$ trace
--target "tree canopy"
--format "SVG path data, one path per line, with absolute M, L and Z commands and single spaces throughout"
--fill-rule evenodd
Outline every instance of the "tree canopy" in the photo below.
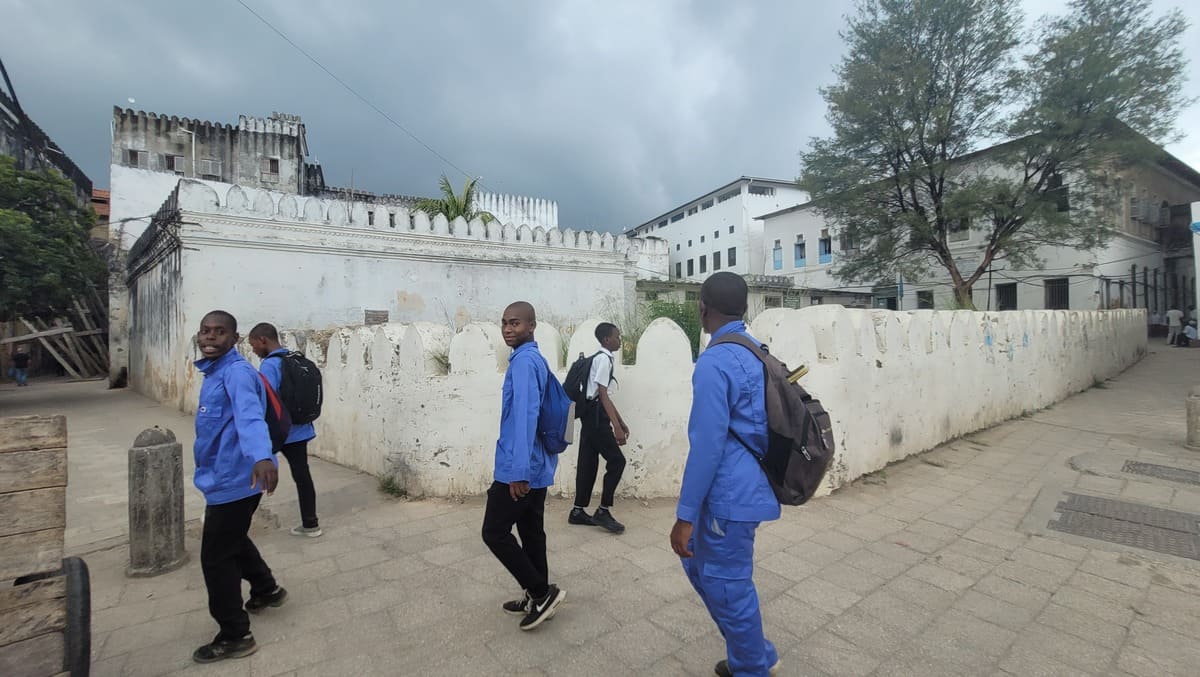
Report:
M 19 316 L 50 317 L 70 309 L 72 298 L 86 292 L 89 286 L 103 281 L 105 265 L 88 246 L 89 233 L 96 220 L 90 205 L 81 205 L 70 182 L 53 170 L 18 170 L 14 158 L 0 157 L 0 320 L 11 320 Z
M 430 214 L 442 214 L 451 221 L 460 216 L 469 222 L 478 216 L 486 223 L 496 219 L 491 213 L 477 209 L 475 205 L 475 193 L 476 179 L 470 179 L 466 183 L 461 194 L 457 194 L 446 176 L 442 174 L 439 184 L 441 198 L 424 198 L 418 201 L 415 207 Z
M 809 192 L 817 209 L 858 247 L 845 254 L 835 272 L 843 281 L 877 283 L 903 275 L 914 282 L 941 268 L 949 275 L 959 305 L 972 308 L 972 286 L 998 261 L 1016 268 L 1041 266 L 1037 250 L 1046 245 L 1089 249 L 1104 244 L 1114 231 L 1112 220 L 1103 218 L 1118 199 L 1111 182 L 1120 168 L 1154 159 L 1174 133 L 1176 116 L 1187 100 L 1181 95 L 1186 62 L 1179 43 L 1187 24 L 1178 11 L 1152 17 L 1149 0 L 1071 0 L 1064 16 L 1044 19 L 1036 33 L 1025 33 L 1017 5 L 1007 0 L 863 0 L 842 33 L 848 51 L 836 69 L 837 82 L 822 90 L 833 135 L 813 140 L 802 156 L 801 187 Z M 953 242 L 967 232 L 979 233 L 983 244 L 965 256 Z

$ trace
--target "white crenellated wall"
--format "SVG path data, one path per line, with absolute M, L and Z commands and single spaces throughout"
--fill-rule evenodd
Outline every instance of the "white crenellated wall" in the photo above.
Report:
M 532 227 L 555 228 L 559 227 L 557 202 L 548 199 L 493 193 L 485 191 L 475 191 L 474 209 L 488 212 L 501 222 L 524 223 Z
M 838 451 L 827 485 L 832 488 L 954 438 L 1049 405 L 1121 372 L 1145 354 L 1146 336 L 1143 311 L 1026 311 L 1003 313 L 956 311 L 889 312 L 818 306 L 798 310 L 772 309 L 755 320 L 751 331 L 789 365 L 807 364 L 811 371 L 801 382 L 831 412 Z M 393 473 L 411 495 L 480 494 L 490 483 L 504 369 L 508 352 L 494 323 L 476 323 L 454 332 L 434 324 L 394 325 L 342 329 L 325 336 L 286 333 L 285 342 L 306 350 L 323 368 L 327 396 L 313 450 L 322 457 L 374 473 Z M 659 319 L 648 328 L 639 341 L 637 365 L 617 365 L 614 400 L 632 430 L 621 494 L 642 497 L 675 497 L 686 456 L 692 363 L 686 337 L 670 320 Z M 563 354 L 558 330 L 542 322 L 535 333 L 542 351 L 563 379 L 569 358 L 594 351 L 593 320 L 579 324 Z M 572 493 L 576 446 L 562 455 L 555 486 L 561 493 Z

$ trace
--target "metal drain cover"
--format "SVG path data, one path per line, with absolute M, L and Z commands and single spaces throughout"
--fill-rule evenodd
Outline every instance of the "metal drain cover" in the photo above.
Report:
M 1122 472 L 1136 474 L 1188 484 L 1200 485 L 1200 472 L 1177 467 L 1127 460 L 1122 468 Z
M 1200 515 L 1156 508 L 1135 503 L 1064 492 L 1064 499 L 1057 504 L 1058 518 L 1049 522 L 1047 527 L 1052 530 L 1200 561 Z

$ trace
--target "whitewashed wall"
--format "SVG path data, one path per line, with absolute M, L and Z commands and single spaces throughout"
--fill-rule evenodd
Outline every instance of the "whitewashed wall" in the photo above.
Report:
M 808 364 L 812 372 L 801 381 L 831 411 L 839 453 L 829 481 L 831 488 L 956 437 L 1052 404 L 1134 364 L 1146 350 L 1145 320 L 1141 311 L 1024 311 L 1004 313 L 925 311 L 902 313 L 819 306 L 796 310 L 770 310 L 757 317 L 751 330 L 788 364 Z M 285 341 L 304 348 L 323 366 L 327 395 L 314 449 L 319 456 L 373 473 L 393 473 L 412 495 L 480 494 L 490 482 L 499 415 L 501 385 L 508 352 L 494 324 L 471 324 L 452 334 L 448 327 L 430 324 L 394 325 L 338 330 L 325 345 L 320 337 L 288 334 Z M 690 403 L 691 360 L 686 337 L 671 321 L 659 319 L 641 337 L 636 365 L 618 365 L 615 401 L 632 429 L 621 493 L 641 497 L 676 496 L 687 451 L 686 424 Z M 535 333 L 544 354 L 566 376 L 559 332 L 543 322 Z M 579 325 L 565 354 L 571 358 L 595 349 L 592 320 Z M 575 447 L 562 455 L 556 490 L 570 494 L 575 470 Z

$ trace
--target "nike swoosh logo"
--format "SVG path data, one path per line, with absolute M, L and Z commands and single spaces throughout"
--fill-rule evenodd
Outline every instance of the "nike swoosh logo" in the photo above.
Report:
M 550 603 L 553 597 L 548 596 L 546 600 L 542 604 L 536 605 L 536 609 L 539 613 L 543 611 Z

